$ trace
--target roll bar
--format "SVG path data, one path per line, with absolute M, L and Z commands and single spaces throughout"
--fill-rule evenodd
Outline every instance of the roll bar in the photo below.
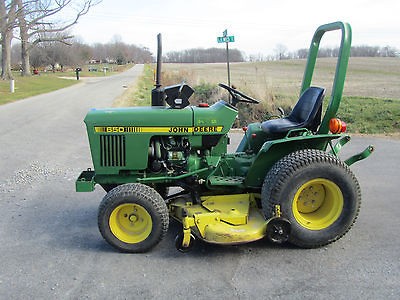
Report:
M 342 31 L 340 48 L 336 66 L 336 70 L 332 88 L 332 94 L 327 108 L 318 131 L 320 134 L 328 133 L 329 129 L 329 120 L 334 117 L 335 117 L 341 101 L 350 53 L 351 47 L 352 33 L 351 26 L 347 23 L 339 22 L 335 22 L 319 26 L 315 32 L 310 47 L 306 67 L 303 78 L 302 87 L 300 92 L 300 96 L 311 84 L 314 70 L 319 49 L 320 42 L 323 35 L 329 31 L 340 30 Z

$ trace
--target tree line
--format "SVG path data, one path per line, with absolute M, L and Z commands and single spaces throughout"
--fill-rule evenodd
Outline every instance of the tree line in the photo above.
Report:
M 207 49 L 199 48 L 185 50 L 168 52 L 164 57 L 164 62 L 175 63 L 210 63 L 227 62 L 226 49 L 218 48 L 209 48 Z M 288 59 L 307 59 L 309 49 L 305 48 L 290 52 L 288 51 L 286 46 L 279 44 L 274 49 L 274 54 L 270 55 L 259 54 L 246 56 L 244 53 L 237 49 L 229 49 L 229 58 L 231 62 L 256 61 L 281 60 Z M 351 46 L 351 57 L 393 57 L 400 56 L 400 52 L 396 48 L 388 46 L 383 47 L 362 45 L 363 46 Z M 330 48 L 329 47 L 319 49 L 318 57 L 337 57 L 339 53 L 339 47 Z
M 227 58 L 226 49 L 218 48 L 210 48 L 206 49 L 200 48 L 193 49 L 189 49 L 180 51 L 172 51 L 167 53 L 163 58 L 165 62 L 172 63 L 213 63 L 226 62 Z M 232 62 L 241 62 L 245 61 L 244 55 L 240 50 L 236 49 L 229 49 L 229 60 Z
M 89 9 L 102 1 L 100 0 L 0 0 L 0 34 L 1 56 L 1 79 L 12 79 L 12 65 L 17 66 L 23 76 L 30 76 L 32 67 L 54 66 L 57 64 L 63 66 L 74 66 L 88 61 L 122 63 L 130 62 L 145 63 L 155 60 L 148 48 L 125 44 L 119 39 L 107 44 L 87 45 L 73 38 L 68 30 L 83 16 L 88 13 Z M 164 57 L 164 62 L 179 63 L 213 63 L 226 61 L 226 50 L 222 48 L 214 48 L 204 49 L 199 48 L 168 52 Z M 300 49 L 290 53 L 284 45 L 278 44 L 274 50 L 274 55 L 268 55 L 260 54 L 247 56 L 242 52 L 233 48 L 229 52 L 229 57 L 231 62 L 291 59 L 301 59 L 307 57 L 308 49 Z M 351 50 L 351 56 L 382 56 L 386 57 L 399 56 L 398 50 L 392 47 L 353 46 Z M 337 56 L 339 48 L 326 48 L 319 51 L 319 57 L 330 57 Z
M 270 55 L 264 55 L 261 53 L 254 55 L 250 55 L 248 58 L 249 61 L 267 61 L 274 60 L 297 59 L 307 59 L 309 49 L 307 48 L 298 49 L 298 50 L 290 52 L 284 44 L 278 44 L 274 49 L 274 54 Z M 359 46 L 352 46 L 350 56 L 355 57 L 396 57 L 400 56 L 399 50 L 393 47 L 389 46 L 379 47 L 381 46 L 374 46 L 363 45 Z M 340 47 L 326 47 L 319 49 L 318 57 L 337 57 L 339 53 Z
M 116 35 L 111 42 L 103 44 L 99 43 L 89 45 L 75 39 L 69 39 L 68 43 L 57 41 L 47 41 L 39 43 L 29 51 L 29 60 L 31 69 L 39 69 L 45 67 L 50 67 L 54 72 L 58 66 L 61 70 L 66 66 L 77 67 L 89 63 L 97 64 L 100 63 L 112 63 L 116 64 L 135 63 L 149 63 L 154 62 L 155 58 L 148 48 L 125 43 Z M 218 48 L 197 48 L 178 51 L 173 51 L 166 53 L 163 57 L 163 61 L 167 63 L 215 63 L 226 62 L 226 49 Z M 246 57 L 244 53 L 237 49 L 229 49 L 230 62 L 258 61 L 290 59 L 306 59 L 308 54 L 308 49 L 300 49 L 294 52 L 288 52 L 284 46 L 278 45 L 275 49 L 275 54 L 270 56 L 256 55 Z M 351 49 L 351 56 L 386 57 L 392 57 L 398 54 L 396 48 L 388 47 L 354 46 Z M 21 43 L 13 44 L 11 51 L 11 65 L 13 70 L 22 70 L 23 65 L 21 64 L 22 50 Z M 319 57 L 336 57 L 339 52 L 339 48 L 322 48 L 319 52 Z
M 153 59 L 152 54 L 148 48 L 143 47 L 139 47 L 135 45 L 123 43 L 122 41 L 116 41 L 104 44 L 98 43 L 92 45 L 88 45 L 77 40 L 73 40 L 70 44 L 60 43 L 55 41 L 42 43 L 33 48 L 30 52 L 30 64 L 33 69 L 39 69 L 45 67 L 50 67 L 54 72 L 58 67 L 62 70 L 66 67 L 80 67 L 85 64 L 91 64 L 108 63 L 115 64 L 138 63 L 151 63 Z M 19 44 L 12 46 L 12 56 L 11 58 L 13 70 L 20 70 L 21 66 L 20 62 L 21 52 L 21 48 Z

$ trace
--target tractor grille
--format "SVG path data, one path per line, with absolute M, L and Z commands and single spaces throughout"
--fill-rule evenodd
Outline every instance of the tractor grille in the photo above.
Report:
M 100 165 L 103 167 L 119 167 L 126 166 L 126 160 L 125 139 L 125 135 L 100 135 Z

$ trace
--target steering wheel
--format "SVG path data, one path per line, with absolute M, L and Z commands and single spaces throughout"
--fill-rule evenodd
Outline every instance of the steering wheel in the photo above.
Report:
M 242 102 L 256 104 L 260 103 L 261 102 L 239 91 L 234 88 L 222 83 L 219 83 L 219 86 L 225 89 L 229 92 L 232 97 L 232 105 L 235 106 L 238 102 Z

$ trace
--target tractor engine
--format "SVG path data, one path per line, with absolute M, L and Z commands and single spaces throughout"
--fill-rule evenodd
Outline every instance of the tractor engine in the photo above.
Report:
M 148 165 L 150 170 L 155 173 L 163 171 L 167 171 L 169 173 L 174 173 L 183 171 L 187 170 L 188 157 L 190 153 L 190 144 L 188 138 L 180 136 L 158 136 L 152 138 L 149 148 L 149 160 Z

